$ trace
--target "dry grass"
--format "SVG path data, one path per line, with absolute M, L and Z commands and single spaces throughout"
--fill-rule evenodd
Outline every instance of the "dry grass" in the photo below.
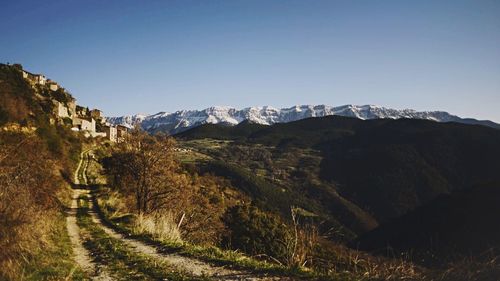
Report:
M 35 255 L 48 247 L 52 247 L 50 239 L 51 231 L 51 226 L 55 224 L 54 218 L 58 215 L 54 210 L 49 211 L 35 210 L 28 206 L 24 206 L 23 210 L 27 213 L 16 217 L 22 218 L 22 223 L 15 225 L 10 224 L 9 228 L 0 227 L 0 249 L 2 249 L 0 256 L 0 280 L 2 276 L 9 280 L 16 280 L 20 275 L 26 263 L 30 262 Z
M 395 280 L 421 280 L 423 277 L 421 268 L 420 270 L 412 263 L 403 259 L 399 259 L 387 261 L 383 261 L 374 259 L 368 259 L 364 260 L 359 260 L 360 270 L 357 270 L 357 273 L 365 277 L 372 279 Z
M 108 192 L 105 198 L 99 197 L 98 200 L 98 205 L 102 207 L 106 212 L 108 217 L 112 219 L 118 217 L 119 217 L 129 212 L 129 208 L 128 208 L 126 203 L 125 200 L 121 199 L 118 193 L 107 190 Z
M 403 280 L 448 281 L 496 281 L 500 280 L 500 257 L 491 251 L 487 252 L 480 256 L 463 258 L 435 268 L 425 268 L 412 262 L 410 256 L 404 256 L 397 258 L 388 258 L 380 256 L 374 256 L 364 252 L 353 250 L 342 245 L 327 241 L 322 241 L 318 256 L 315 256 L 313 267 L 316 270 L 331 276 L 341 275 L 348 276 L 357 276 L 355 280 Z
M 142 235 L 145 234 L 154 237 L 154 239 L 166 242 L 182 242 L 181 233 L 173 216 L 169 211 L 160 212 L 156 212 L 149 214 L 130 215 L 131 210 L 130 206 L 133 205 L 133 198 L 127 198 L 115 191 L 111 191 L 110 189 L 106 189 L 98 199 L 98 203 L 109 219 L 119 221 L 127 217 L 133 218 L 129 220 L 131 229 L 134 234 Z
M 155 213 L 147 215 L 141 214 L 137 216 L 133 224 L 132 229 L 134 233 L 139 234 L 148 234 L 152 236 L 155 240 L 166 242 L 182 242 L 181 234 L 177 225 L 171 213 L 167 212 L 161 213 Z
M 451 281 L 490 281 L 496 281 L 500 280 L 500 257 L 492 252 L 487 252 L 478 257 L 467 257 L 449 264 L 445 270 L 436 270 L 436 272 L 430 275 L 433 276 L 428 280 Z
M 317 271 L 333 276 L 340 275 L 353 276 L 357 276 L 357 280 L 423 280 L 425 270 L 417 266 L 407 259 L 403 258 L 397 258 L 391 259 L 383 257 L 374 256 L 363 252 L 351 249 L 341 244 L 332 242 L 322 238 L 316 249 L 312 267 Z

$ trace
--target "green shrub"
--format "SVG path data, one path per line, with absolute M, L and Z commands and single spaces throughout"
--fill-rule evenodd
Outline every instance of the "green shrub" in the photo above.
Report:
M 241 250 L 250 255 L 264 255 L 282 261 L 287 258 L 287 242 L 290 236 L 290 232 L 288 226 L 284 223 L 276 216 L 262 212 L 257 208 L 253 206 L 243 205 L 239 205 L 228 209 L 224 217 L 224 222 L 229 231 L 227 235 L 223 238 L 223 245 L 230 248 Z

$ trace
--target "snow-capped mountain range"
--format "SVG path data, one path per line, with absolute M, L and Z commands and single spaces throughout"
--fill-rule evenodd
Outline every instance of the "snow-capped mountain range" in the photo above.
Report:
M 483 125 L 500 129 L 500 124 L 485 120 L 479 120 L 468 118 L 463 118 L 441 111 L 423 111 L 419 112 L 414 110 L 408 109 L 399 110 L 372 105 L 346 105 L 334 107 L 325 105 L 302 105 L 278 109 L 270 106 L 258 107 L 251 107 L 240 109 L 219 106 L 207 108 L 203 110 L 182 110 L 171 113 L 162 112 L 152 115 L 131 115 L 119 117 L 108 117 L 107 121 L 112 124 L 116 125 L 120 124 L 128 127 L 132 127 L 138 124 L 144 129 L 151 132 L 156 132 L 161 131 L 170 134 L 175 134 L 206 123 L 221 124 L 232 126 L 246 120 L 250 122 L 266 125 L 289 122 L 312 117 L 319 117 L 333 115 L 337 115 L 362 119 L 364 120 L 385 118 L 396 119 L 402 118 L 421 119 L 431 120 L 439 122 L 455 122 L 469 124 L 476 124 Z

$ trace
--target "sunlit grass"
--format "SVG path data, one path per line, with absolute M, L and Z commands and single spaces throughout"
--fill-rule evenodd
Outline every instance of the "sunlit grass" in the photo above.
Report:
M 190 276 L 179 272 L 174 268 L 165 263 L 148 256 L 132 252 L 122 241 L 111 237 L 104 232 L 104 230 L 94 223 L 91 217 L 88 213 L 88 197 L 82 196 L 79 201 L 81 207 L 77 215 L 79 227 L 85 232 L 87 238 L 84 245 L 93 255 L 95 261 L 100 264 L 105 265 L 110 274 L 121 280 L 183 280 L 206 280 L 206 278 Z
M 86 280 L 85 274 L 77 264 L 72 259 L 73 254 L 72 247 L 65 225 L 65 218 L 62 213 L 58 213 L 56 217 L 51 222 L 51 226 L 52 230 L 48 238 L 48 244 L 44 248 L 37 251 L 28 261 L 24 269 L 22 280 Z

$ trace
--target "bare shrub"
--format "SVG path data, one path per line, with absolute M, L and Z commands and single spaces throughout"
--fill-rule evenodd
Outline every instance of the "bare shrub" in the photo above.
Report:
M 312 265 L 315 258 L 313 254 L 318 242 L 318 232 L 314 225 L 310 223 L 299 222 L 298 208 L 291 208 L 292 220 L 292 225 L 288 225 L 277 215 L 263 211 L 254 206 L 248 205 L 236 205 L 228 210 L 223 218 L 228 231 L 224 236 L 222 241 L 224 246 L 241 250 L 246 253 L 257 257 L 261 257 L 289 267 L 300 267 Z
M 191 191 L 187 203 L 177 217 L 179 223 L 184 215 L 184 218 L 179 226 L 180 230 L 184 237 L 191 242 L 198 244 L 209 244 L 214 245 L 219 243 L 221 233 L 224 229 L 221 217 L 225 211 L 223 190 L 225 182 L 216 177 L 208 175 L 196 176 L 191 180 L 190 187 Z
M 56 209 L 59 201 L 54 197 L 61 183 L 57 180 L 52 169 L 54 165 L 46 153 L 43 145 L 34 138 L 23 136 L 10 137 L 13 139 L 3 140 L 0 150 L 0 250 L 0 268 L 6 271 L 0 273 L 8 277 L 16 272 L 21 260 L 27 258 L 46 244 L 46 236 L 50 228 L 51 222 L 50 216 Z

